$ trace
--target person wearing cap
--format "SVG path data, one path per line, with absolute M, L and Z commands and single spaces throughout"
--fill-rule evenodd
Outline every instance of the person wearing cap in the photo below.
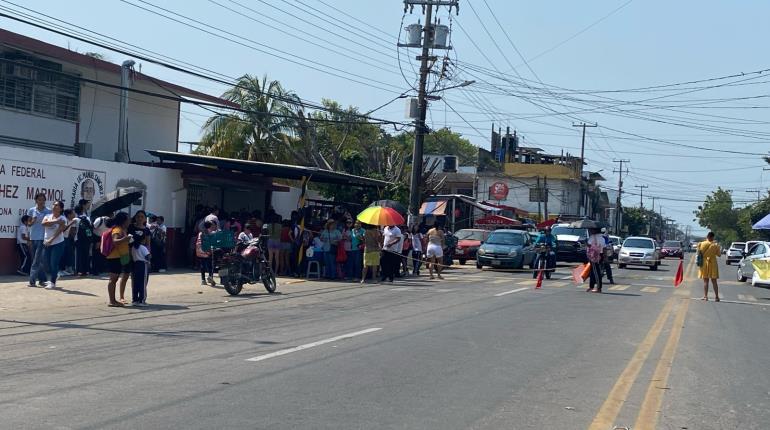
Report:
M 603 261 L 604 269 L 610 284 L 615 284 L 612 271 L 612 256 L 607 256 L 605 255 L 602 261 Z M 610 239 L 606 228 L 602 228 L 601 232 L 605 242 L 605 250 L 608 248 L 612 249 L 612 243 Z
M 546 268 L 554 268 L 556 265 L 556 256 L 555 251 L 557 248 L 557 243 L 556 238 L 552 235 L 552 231 L 550 226 L 546 226 L 543 231 L 538 237 L 535 242 L 535 246 L 540 245 L 545 245 L 551 248 L 548 254 L 548 258 L 546 262 Z M 535 271 L 533 274 L 533 279 L 537 277 L 538 273 Z M 538 263 L 537 258 L 534 263 L 534 266 L 537 267 Z

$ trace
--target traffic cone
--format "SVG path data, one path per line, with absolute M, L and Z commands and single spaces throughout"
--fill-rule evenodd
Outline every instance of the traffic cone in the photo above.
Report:
M 537 277 L 537 281 L 535 289 L 541 289 L 542 285 L 543 275 L 543 270 L 540 270 Z
M 683 263 L 684 262 L 680 261 L 676 275 L 673 284 L 675 288 L 679 286 L 683 281 Z

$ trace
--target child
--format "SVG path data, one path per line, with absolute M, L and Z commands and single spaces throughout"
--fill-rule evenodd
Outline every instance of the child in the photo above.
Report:
M 21 222 L 17 230 L 17 234 L 16 238 L 17 242 L 17 250 L 19 255 L 20 265 L 17 273 L 24 276 L 28 276 L 32 261 L 30 257 L 30 244 L 29 229 L 31 218 L 28 214 L 21 217 Z
M 203 240 L 204 237 L 209 235 L 216 231 L 216 225 L 209 221 L 205 221 L 203 224 L 203 230 L 199 232 L 197 238 L 195 246 L 195 251 L 200 263 L 201 285 L 205 286 L 208 282 L 212 287 L 217 285 L 213 278 L 213 271 L 212 254 L 210 250 L 204 250 L 202 246 Z M 208 278 L 206 278 L 206 274 L 208 274 Z
M 143 307 L 147 306 L 146 302 L 148 278 L 150 267 L 151 256 L 149 251 L 145 245 L 140 242 L 135 242 L 139 245 L 131 247 L 132 263 L 132 305 L 138 307 Z

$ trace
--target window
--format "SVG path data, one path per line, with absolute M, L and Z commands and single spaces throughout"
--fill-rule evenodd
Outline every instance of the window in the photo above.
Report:
M 487 244 L 508 245 L 518 245 L 520 246 L 526 244 L 525 234 L 508 232 L 493 232 L 489 237 Z
M 653 241 L 649 239 L 635 238 L 631 238 L 626 240 L 623 244 L 623 248 L 631 248 L 652 249 L 656 248 Z
M 588 230 L 579 228 L 566 227 L 556 226 L 558 227 L 553 227 L 552 232 L 553 235 L 570 235 L 577 236 L 584 239 L 588 237 Z
M 759 244 L 755 246 L 752 251 L 751 254 L 756 256 L 759 255 L 764 255 L 766 251 L 765 247 L 763 244 Z
M 16 52 L 7 52 L 0 55 L 0 107 L 4 107 L 32 112 L 42 115 L 70 121 L 78 121 L 80 84 L 76 76 L 70 76 L 62 74 L 62 65 Z

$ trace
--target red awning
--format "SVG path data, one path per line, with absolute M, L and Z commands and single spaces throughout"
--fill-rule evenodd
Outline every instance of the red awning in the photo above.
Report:
M 484 217 L 477 219 L 474 224 L 478 226 L 481 225 L 498 225 L 519 226 L 523 224 L 520 221 L 506 217 L 498 215 L 489 215 Z

